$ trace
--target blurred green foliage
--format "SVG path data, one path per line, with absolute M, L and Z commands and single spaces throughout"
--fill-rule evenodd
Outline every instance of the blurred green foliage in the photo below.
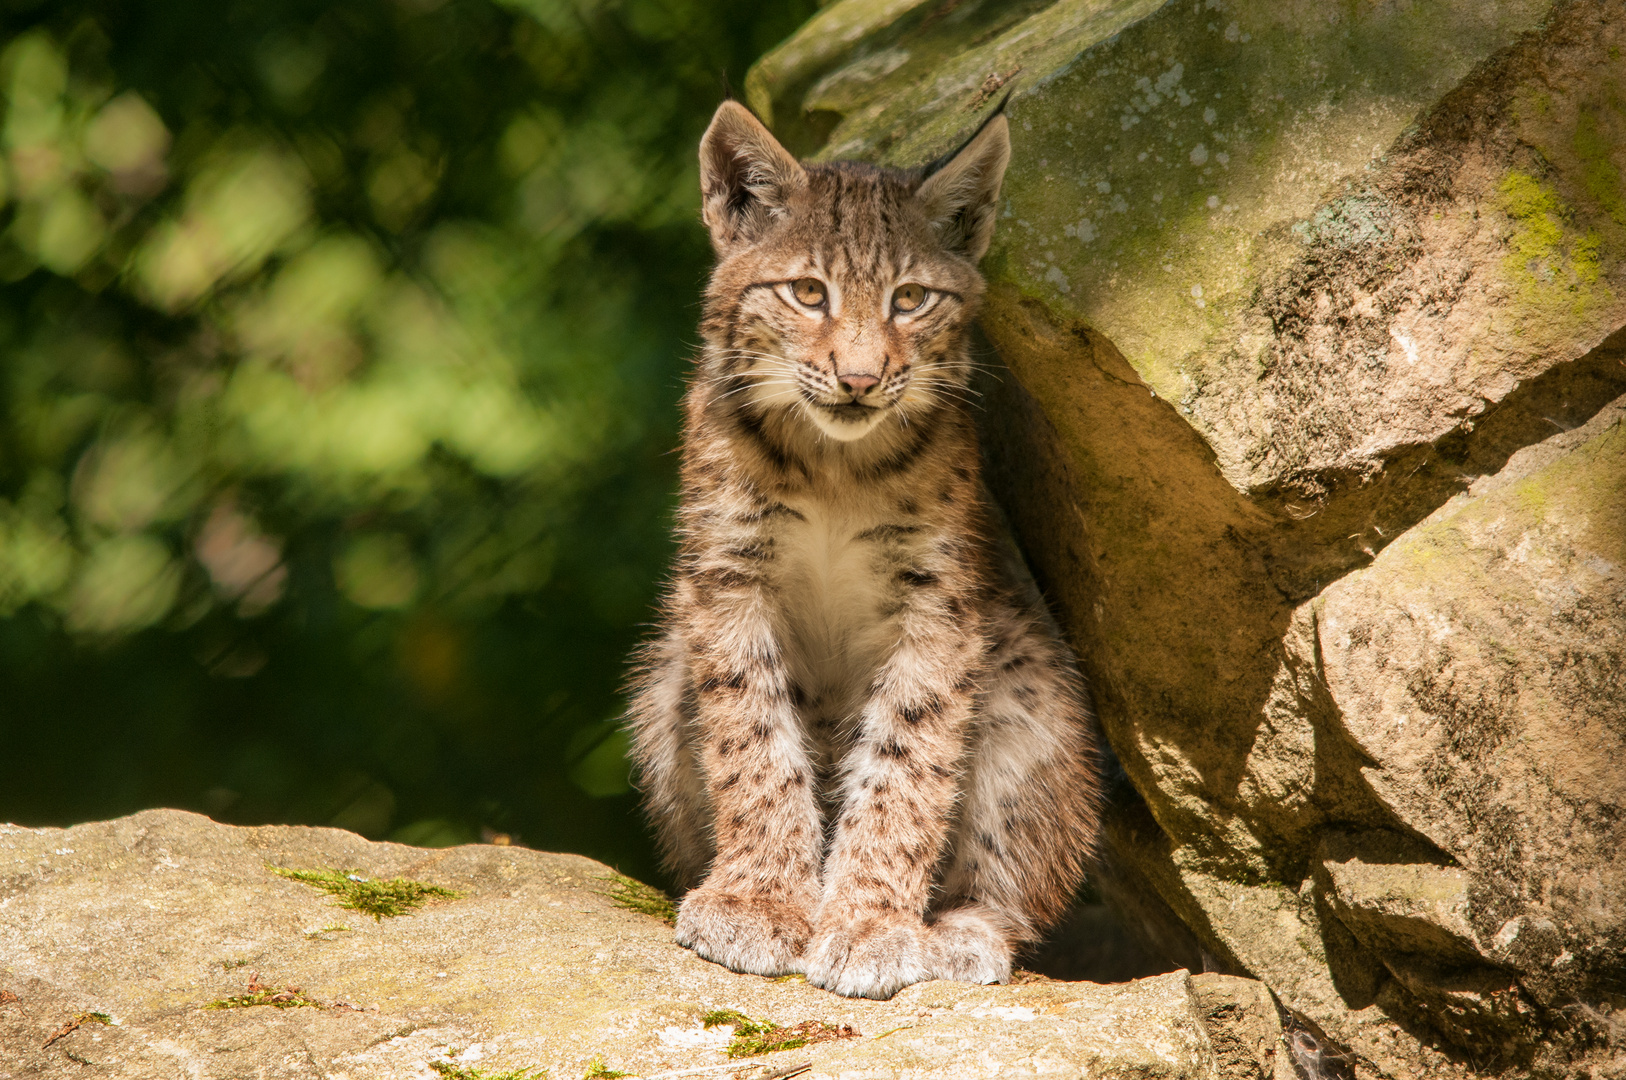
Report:
M 812 13 L 812 0 L 766 6 L 741 0 L 228 0 L 12 2 L 5 5 L 0 55 L 0 748 L 0 819 L 57 824 L 170 804 L 231 821 L 329 823 L 414 843 L 445 844 L 505 831 L 534 846 L 585 851 L 643 876 L 653 871 L 613 720 L 624 655 L 640 634 L 666 558 L 680 384 L 709 252 L 698 224 L 694 147 L 724 84 Z

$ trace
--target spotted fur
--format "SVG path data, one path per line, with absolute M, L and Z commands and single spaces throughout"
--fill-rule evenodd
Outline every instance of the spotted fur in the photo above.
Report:
M 1004 982 L 1014 948 L 1039 936 L 1069 902 L 1097 833 L 1099 784 L 1088 702 L 1073 660 L 1037 598 L 1008 567 L 980 485 L 978 448 L 968 407 L 968 331 L 984 287 L 975 263 L 987 249 L 1009 146 L 1006 120 L 999 115 L 939 168 L 906 172 L 852 163 L 798 164 L 743 106 L 723 104 L 700 148 L 705 217 L 719 258 L 706 294 L 702 355 L 686 396 L 679 553 L 659 636 L 637 656 L 629 720 L 638 775 L 668 866 L 688 890 L 679 907 L 677 941 L 736 971 L 770 975 L 803 970 L 811 983 L 850 996 L 882 998 L 925 978 Z M 900 286 L 923 286 L 925 301 L 904 312 L 913 295 Z

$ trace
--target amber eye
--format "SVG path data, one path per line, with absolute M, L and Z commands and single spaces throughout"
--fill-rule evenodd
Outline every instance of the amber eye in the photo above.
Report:
M 821 281 L 813 278 L 803 278 L 792 282 L 792 292 L 799 303 L 811 308 L 818 308 L 824 306 L 827 298 L 826 287 Z
M 926 299 L 926 289 L 918 284 L 910 283 L 899 286 L 892 295 L 892 306 L 895 311 L 906 313 L 919 309 Z

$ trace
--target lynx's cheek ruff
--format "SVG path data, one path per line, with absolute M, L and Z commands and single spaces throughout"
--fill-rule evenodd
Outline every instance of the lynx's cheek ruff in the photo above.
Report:
M 930 977 L 997 983 L 1009 977 L 1013 949 L 1043 933 L 1069 902 L 1097 836 L 1099 788 L 1092 720 L 1074 660 L 990 521 L 970 412 L 968 332 L 984 287 L 975 266 L 991 239 L 998 190 L 1009 155 L 1008 123 L 998 114 L 951 156 L 917 171 L 888 170 L 850 162 L 799 164 L 742 105 L 724 102 L 701 143 L 702 208 L 718 258 L 706 295 L 702 351 L 687 393 L 678 554 L 657 634 L 635 657 L 628 721 L 640 784 L 669 869 L 687 890 L 679 909 L 677 941 L 732 970 L 768 975 L 803 970 L 812 984 L 846 995 L 881 998 Z

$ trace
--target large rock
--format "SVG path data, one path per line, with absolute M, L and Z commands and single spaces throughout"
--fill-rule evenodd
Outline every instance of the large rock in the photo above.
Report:
M 1325 681 L 1351 740 L 1371 763 L 1361 771 L 1378 798 L 1406 828 L 1451 856 L 1457 867 L 1366 854 L 1362 844 L 1344 842 L 1324 860 L 1341 921 L 1390 966 L 1396 953 L 1422 953 L 1437 962 L 1470 962 L 1514 972 L 1535 1003 L 1547 1006 L 1626 995 L 1626 654 L 1626 402 L 1623 396 L 1582 427 L 1519 452 L 1500 473 L 1477 482 L 1384 550 L 1370 567 L 1345 577 L 1313 603 Z
M 1291 1080 L 1276 1005 L 1256 981 L 1179 972 L 1119 985 L 1031 980 L 1002 988 L 934 981 L 909 988 L 889 1002 L 853 1001 L 789 980 L 736 975 L 673 945 L 671 928 L 655 916 L 616 906 L 614 872 L 591 859 L 487 845 L 431 850 L 368 841 L 342 830 L 288 827 L 234 828 L 185 812 L 162 810 L 64 830 L 0 826 L 0 1078 L 398 1078 L 492 1080 L 511 1069 L 543 1067 L 554 1080 L 576 1080 L 599 1064 L 616 1075 L 752 1077 L 810 1060 L 810 1077 L 918 1078 L 1093 1077 L 1150 1080 Z M 332 896 L 271 872 L 276 869 L 338 870 L 372 881 L 401 877 L 459 893 L 398 917 L 377 919 L 335 907 Z M 727 1051 L 738 1024 L 704 1027 L 706 1014 L 725 1010 L 785 1027 L 801 1025 L 839 1037 L 730 1062 Z
M 1626 391 L 1626 1 L 1519 0 L 1317 5 L 1288 0 L 837 1 L 752 70 L 746 97 L 799 152 L 914 165 L 956 145 L 1009 91 L 1015 149 L 993 251 L 984 327 L 1002 368 L 983 386 L 991 481 L 1090 674 L 1103 726 L 1134 790 L 1115 805 L 1101 887 L 1135 926 L 1184 964 L 1257 976 L 1349 1050 L 1365 1075 L 1439 1075 L 1501 1066 L 1626 1076 L 1616 1015 L 1626 1004 L 1621 877 L 1623 663 L 1618 428 L 1580 428 Z

